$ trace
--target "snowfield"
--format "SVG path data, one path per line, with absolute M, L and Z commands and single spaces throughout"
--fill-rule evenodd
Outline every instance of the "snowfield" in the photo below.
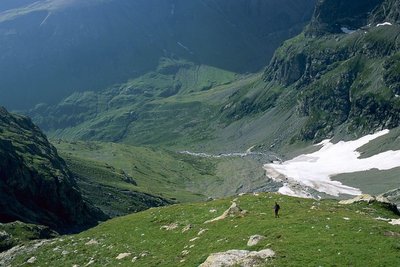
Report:
M 305 197 L 312 197 L 307 189 L 311 188 L 324 193 L 334 196 L 341 194 L 358 195 L 362 193 L 360 189 L 344 185 L 337 181 L 332 181 L 330 178 L 335 175 L 349 173 L 371 170 L 371 169 L 388 170 L 400 166 L 400 151 L 387 151 L 368 158 L 359 159 L 360 153 L 356 151 L 360 147 L 379 137 L 387 134 L 390 130 L 384 130 L 377 133 L 365 136 L 357 140 L 347 142 L 341 141 L 335 144 L 331 143 L 330 140 L 326 140 L 315 146 L 322 146 L 319 151 L 309 154 L 304 154 L 281 164 L 265 164 L 266 175 L 276 181 L 285 183 L 279 190 L 279 192 L 286 195 Z

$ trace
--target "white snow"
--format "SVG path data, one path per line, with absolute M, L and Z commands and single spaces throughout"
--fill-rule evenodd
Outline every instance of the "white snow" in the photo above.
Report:
M 347 34 L 351 34 L 355 32 L 356 32 L 356 30 L 352 30 L 346 27 L 341 27 L 342 32 Z
M 359 159 L 360 153 L 356 151 L 360 147 L 381 136 L 388 134 L 390 130 L 384 130 L 377 133 L 365 136 L 357 140 L 347 142 L 341 141 L 335 144 L 331 143 L 329 139 L 320 143 L 321 149 L 315 153 L 301 155 L 291 160 L 278 164 L 265 164 L 264 168 L 268 177 L 280 182 L 284 182 L 284 186 L 279 189 L 280 193 L 288 195 L 294 195 L 302 197 L 307 196 L 311 196 L 307 192 L 307 188 L 311 188 L 330 195 L 337 196 L 340 194 L 359 195 L 362 193 L 360 189 L 344 185 L 337 181 L 333 181 L 329 178 L 337 174 L 350 173 L 371 170 L 371 169 L 388 170 L 400 166 L 400 151 L 387 151 L 368 158 Z
M 377 27 L 384 26 L 392 26 L 392 23 L 388 22 L 386 22 L 382 23 L 377 24 L 376 28 Z

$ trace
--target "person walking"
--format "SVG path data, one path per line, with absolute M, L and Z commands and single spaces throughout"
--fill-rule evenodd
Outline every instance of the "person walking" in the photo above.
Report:
M 275 218 L 279 218 L 279 214 L 280 206 L 277 202 L 275 202 L 274 209 L 275 214 Z

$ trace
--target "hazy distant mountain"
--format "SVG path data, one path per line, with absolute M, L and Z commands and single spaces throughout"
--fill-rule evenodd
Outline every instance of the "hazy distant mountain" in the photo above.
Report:
M 335 136 L 360 136 L 383 129 L 392 129 L 400 126 L 400 98 L 399 51 L 400 19 L 399 0 L 372 1 L 355 1 L 349 6 L 345 0 L 326 0 L 318 2 L 312 21 L 303 33 L 285 42 L 275 53 L 262 78 L 257 76 L 236 80 L 213 69 L 200 71 L 192 66 L 183 64 L 187 69 L 185 77 L 166 63 L 157 72 L 98 93 L 90 92 L 72 95 L 55 106 L 40 105 L 29 114 L 39 125 L 51 135 L 62 138 L 115 141 L 138 144 L 188 147 L 200 142 L 202 151 L 206 147 L 213 149 L 235 149 L 239 146 L 245 149 L 257 143 L 278 149 L 298 140 L 312 142 Z M 211 90 L 213 86 L 224 85 L 228 80 L 233 83 Z M 228 77 L 224 80 L 214 79 L 224 76 Z M 206 91 L 202 95 L 193 91 Z
M 160 57 L 184 58 L 188 60 L 236 72 L 251 72 L 259 70 L 267 63 L 273 52 L 282 41 L 299 32 L 311 16 L 315 0 L 267 0 L 263 1 L 249 0 L 91 0 L 87 1 L 67 0 L 8 0 L 0 2 L 0 94 L 1 104 L 14 108 L 25 108 L 41 102 L 53 102 L 74 92 L 86 89 L 95 90 L 136 77 L 156 68 Z

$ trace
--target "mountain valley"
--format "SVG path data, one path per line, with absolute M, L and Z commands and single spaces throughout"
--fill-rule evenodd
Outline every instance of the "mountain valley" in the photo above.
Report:
M 304 1 L 151 0 L 31 1 L 7 1 L 0 8 L 0 43 L 7 44 L 0 66 L 11 79 L 0 78 L 0 99 L 12 112 L 0 108 L 0 251 L 0 265 L 9 266 L 311 266 L 395 266 L 399 265 L 400 166 L 400 0 L 394 0 L 332 0 Z M 281 204 L 280 218 L 273 218 L 274 202 Z M 28 38 L 33 38 L 29 50 L 25 45 Z M 248 245 L 253 238 L 258 240 L 255 245 Z

